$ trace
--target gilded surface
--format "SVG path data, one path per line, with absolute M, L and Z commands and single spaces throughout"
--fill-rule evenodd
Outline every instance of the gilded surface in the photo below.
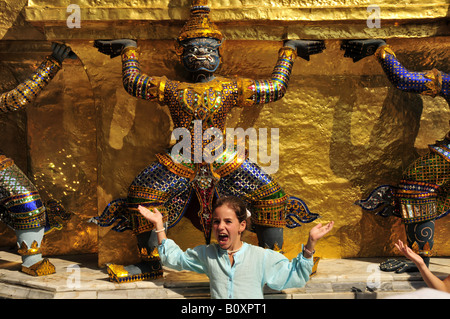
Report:
M 30 178 L 34 182 L 44 201 L 51 199 L 60 200 L 67 210 L 74 212 L 74 217 L 62 231 L 54 232 L 45 237 L 41 249 L 45 255 L 97 252 L 97 227 L 85 224 L 86 219 L 97 214 L 96 173 L 95 107 L 89 81 L 80 61 L 67 61 L 64 68 L 38 97 L 32 106 L 23 111 L 7 114 L 0 119 L 2 131 L 1 146 L 4 152 L 14 159 L 16 163 Z M 47 45 L 26 44 L 22 47 L 13 45 L 4 45 L 0 42 L 1 46 L 2 68 L 2 91 L 9 90 L 29 76 L 49 52 Z M 2 225 L 1 246 L 13 245 L 15 240 L 14 233 Z M 37 52 L 28 56 L 31 45 Z M 18 57 L 23 54 L 23 58 Z
M 404 237 L 404 229 L 398 218 L 387 219 L 364 213 L 353 203 L 379 184 L 397 183 L 403 169 L 437 139 L 442 138 L 449 130 L 450 111 L 444 99 L 399 92 L 391 86 L 375 58 L 371 57 L 355 63 L 343 57 L 338 38 L 363 37 L 374 33 L 386 37 L 400 61 L 410 70 L 439 70 L 450 72 L 450 40 L 441 20 L 448 14 L 448 3 L 444 1 L 409 1 L 409 6 L 398 6 L 398 1 L 278 1 L 275 7 L 268 1 L 241 1 L 219 0 L 212 3 L 212 19 L 225 34 L 223 63 L 217 73 L 226 76 L 264 78 L 271 74 L 286 29 L 291 37 L 325 38 L 327 49 L 307 62 L 297 57 L 286 95 L 283 100 L 262 106 L 235 110 L 229 116 L 227 127 L 279 128 L 279 170 L 273 175 L 288 193 L 297 194 L 307 202 L 310 210 L 323 216 L 319 221 L 294 229 L 286 229 L 284 250 L 289 258 L 295 256 L 307 238 L 309 229 L 319 222 L 336 221 L 333 232 L 317 246 L 317 257 L 334 258 L 396 255 L 393 241 Z M 3 19 L 0 25 L 0 87 L 3 92 L 25 79 L 50 51 L 50 39 L 65 40 L 81 59 L 64 62 L 64 67 L 35 103 L 25 111 L 3 115 L 0 119 L 1 138 L 0 147 L 32 178 L 44 198 L 60 199 L 76 216 L 63 231 L 51 233 L 42 244 L 43 254 L 65 254 L 98 252 L 100 266 L 107 262 L 132 263 L 139 260 L 135 239 L 128 233 L 117 233 L 85 223 L 88 218 L 99 214 L 112 199 L 123 196 L 134 177 L 171 143 L 171 121 L 167 109 L 154 103 L 132 98 L 122 87 L 120 58 L 109 59 L 92 48 L 94 38 L 137 37 L 142 68 L 148 74 L 183 80 L 185 75 L 175 53 L 173 41 L 188 13 L 189 1 L 133 1 L 134 7 L 127 5 L 128 1 L 71 1 L 85 8 L 90 8 L 95 21 L 82 22 L 80 30 L 68 29 L 65 23 L 67 1 L 9 1 L 0 1 Z M 203 234 L 184 219 L 168 232 L 184 249 L 203 243 Z M 450 229 L 450 217 L 437 220 L 434 251 L 440 256 L 450 256 L 450 244 L 447 240 Z M 396 27 L 390 19 L 377 30 L 368 29 L 366 25 L 368 3 L 379 5 L 388 19 L 396 14 L 401 24 Z M 0 246 L 14 245 L 14 233 L 0 226 Z M 255 235 L 247 231 L 246 240 L 256 244 Z M 303 17 L 301 22 L 292 22 L 297 12 Z M 257 13 L 256 6 L 269 7 Z M 104 28 L 114 22 L 118 28 Z M 431 19 L 422 25 L 419 19 Z M 123 22 L 123 17 L 137 22 Z M 160 36 L 154 31 L 161 27 Z
M 320 1 L 286 0 L 269 1 L 249 0 L 244 1 L 230 0 L 215 0 L 210 2 L 211 18 L 217 25 L 227 39 L 270 40 L 278 40 L 286 37 L 294 39 L 300 38 L 329 39 L 381 37 L 386 38 L 405 37 L 410 38 L 443 35 L 449 35 L 449 29 L 445 19 L 448 19 L 449 3 L 444 0 L 423 1 L 419 0 L 400 1 L 392 0 L 343 0 L 339 1 L 327 0 Z M 0 23 L 0 34 L 4 34 L 4 39 L 26 38 L 31 39 L 97 39 L 124 38 L 147 39 L 173 39 L 189 16 L 190 0 L 95 0 L 50 1 L 46 0 L 7 0 L 4 7 L 25 18 L 26 22 L 18 25 L 13 17 L 9 17 Z M 83 27 L 68 29 L 66 22 L 69 15 L 66 9 L 69 3 L 79 5 Z M 368 6 L 377 6 L 382 20 L 382 28 L 368 28 L 366 22 L 374 14 L 373 10 L 368 11 Z

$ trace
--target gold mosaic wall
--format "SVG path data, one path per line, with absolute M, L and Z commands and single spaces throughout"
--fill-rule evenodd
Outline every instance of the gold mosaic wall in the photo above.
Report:
M 274 176 L 289 194 L 302 198 L 313 212 L 323 216 L 319 221 L 285 232 L 285 250 L 288 257 L 296 255 L 313 225 L 335 220 L 333 232 L 317 246 L 317 255 L 326 258 L 340 258 L 396 255 L 393 241 L 404 236 L 403 226 L 398 219 L 377 217 L 363 211 L 352 203 L 368 194 L 377 185 L 397 182 L 403 169 L 437 139 L 442 138 L 449 129 L 450 110 L 444 99 L 405 93 L 393 89 L 373 56 L 356 63 L 344 58 L 340 46 L 340 39 L 384 37 L 407 69 L 420 71 L 435 68 L 450 73 L 449 1 L 396 1 L 392 0 L 316 1 L 285 0 L 275 1 L 250 1 L 218 0 L 211 2 L 212 18 L 226 36 L 223 63 L 218 71 L 221 75 L 263 78 L 271 74 L 283 38 L 325 39 L 327 50 L 308 61 L 297 58 L 286 96 L 283 100 L 260 107 L 236 110 L 229 117 L 227 127 L 279 128 L 279 167 Z M 88 253 L 98 253 L 100 266 L 107 262 L 131 263 L 137 260 L 135 239 L 128 232 L 118 233 L 87 224 L 86 220 L 101 213 L 110 200 L 126 195 L 126 189 L 136 175 L 170 144 L 172 124 L 167 109 L 156 104 L 131 98 L 122 88 L 120 58 L 110 59 L 93 48 L 93 39 L 137 38 L 145 73 L 182 80 L 184 75 L 175 55 L 173 40 L 189 14 L 189 0 L 118 0 L 80 1 L 0 0 L 0 91 L 8 90 L 27 77 L 50 51 L 51 41 L 60 41 L 70 45 L 80 59 L 64 61 L 64 68 L 27 111 L 0 116 L 1 147 L 32 179 L 45 199 L 58 198 L 75 215 L 64 230 L 50 234 L 45 240 L 45 253 L 49 255 Z M 185 249 L 203 243 L 203 235 L 184 219 L 168 233 Z M 450 256 L 450 217 L 436 221 L 435 250 L 439 256 Z M 79 4 L 81 16 L 81 28 L 67 28 L 68 4 Z M 378 5 L 382 19 L 380 28 L 367 28 L 368 5 Z M 0 224 L 0 246 L 13 246 L 15 242 L 13 231 Z M 247 233 L 247 240 L 256 244 L 255 235 Z

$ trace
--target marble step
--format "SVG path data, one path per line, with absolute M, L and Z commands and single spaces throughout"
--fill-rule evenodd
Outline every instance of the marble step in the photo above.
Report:
M 118 284 L 109 281 L 105 269 L 97 267 L 97 255 L 58 256 L 49 258 L 56 268 L 56 273 L 48 276 L 38 277 L 33 277 L 20 272 L 20 256 L 13 252 L 5 250 L 0 250 L 0 298 L 13 299 L 209 299 L 209 282 L 206 276 L 186 271 L 176 271 L 165 268 L 164 277 L 154 280 Z M 409 273 L 399 274 L 379 271 L 378 264 L 387 258 L 354 258 L 350 259 L 320 259 L 317 272 L 303 288 L 287 289 L 280 292 L 265 288 L 265 299 L 379 299 L 413 293 L 426 287 L 419 273 Z M 431 271 L 443 280 L 450 274 L 450 258 L 444 257 L 433 257 L 430 266 Z

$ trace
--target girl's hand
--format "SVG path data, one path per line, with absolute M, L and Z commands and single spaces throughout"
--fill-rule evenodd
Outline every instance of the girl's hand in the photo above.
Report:
M 324 226 L 320 223 L 312 228 L 310 231 L 308 241 L 305 247 L 306 249 L 303 254 L 307 258 L 311 258 L 315 250 L 314 251 L 315 246 L 320 238 L 324 237 L 326 234 L 330 232 L 333 227 L 335 221 L 331 221 L 331 222 Z
M 154 225 L 154 229 L 157 234 L 158 242 L 159 245 L 161 245 L 163 241 L 168 237 L 166 237 L 165 228 L 163 222 L 163 217 L 162 215 L 157 208 L 152 208 L 152 211 L 140 205 L 138 207 L 139 212 L 149 221 Z
M 323 227 L 321 223 L 320 223 L 312 228 L 310 231 L 309 237 L 312 242 L 316 243 L 317 241 L 328 233 L 330 232 L 333 227 L 334 223 L 334 221 L 332 221 Z
M 144 219 L 145 218 L 149 221 L 154 225 L 156 229 L 161 229 L 163 226 L 163 219 L 162 215 L 158 210 L 157 208 L 152 208 L 153 212 L 148 209 L 147 208 L 140 205 L 138 207 L 139 212 L 143 215 Z

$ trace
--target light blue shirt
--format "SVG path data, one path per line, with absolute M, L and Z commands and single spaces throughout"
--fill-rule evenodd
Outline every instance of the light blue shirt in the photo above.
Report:
M 263 299 L 263 288 L 265 284 L 275 290 L 279 290 L 297 287 L 303 287 L 309 279 L 313 265 L 313 258 L 307 259 L 301 253 L 291 261 L 281 254 L 272 250 L 259 247 L 245 243 L 239 251 L 234 254 L 234 263 L 232 267 L 227 252 L 215 244 L 198 246 L 192 249 L 187 249 L 184 253 L 172 239 L 165 239 L 158 248 L 161 259 L 163 265 L 178 270 L 186 270 L 206 274 L 210 280 L 210 286 L 211 298 L 218 299 Z

